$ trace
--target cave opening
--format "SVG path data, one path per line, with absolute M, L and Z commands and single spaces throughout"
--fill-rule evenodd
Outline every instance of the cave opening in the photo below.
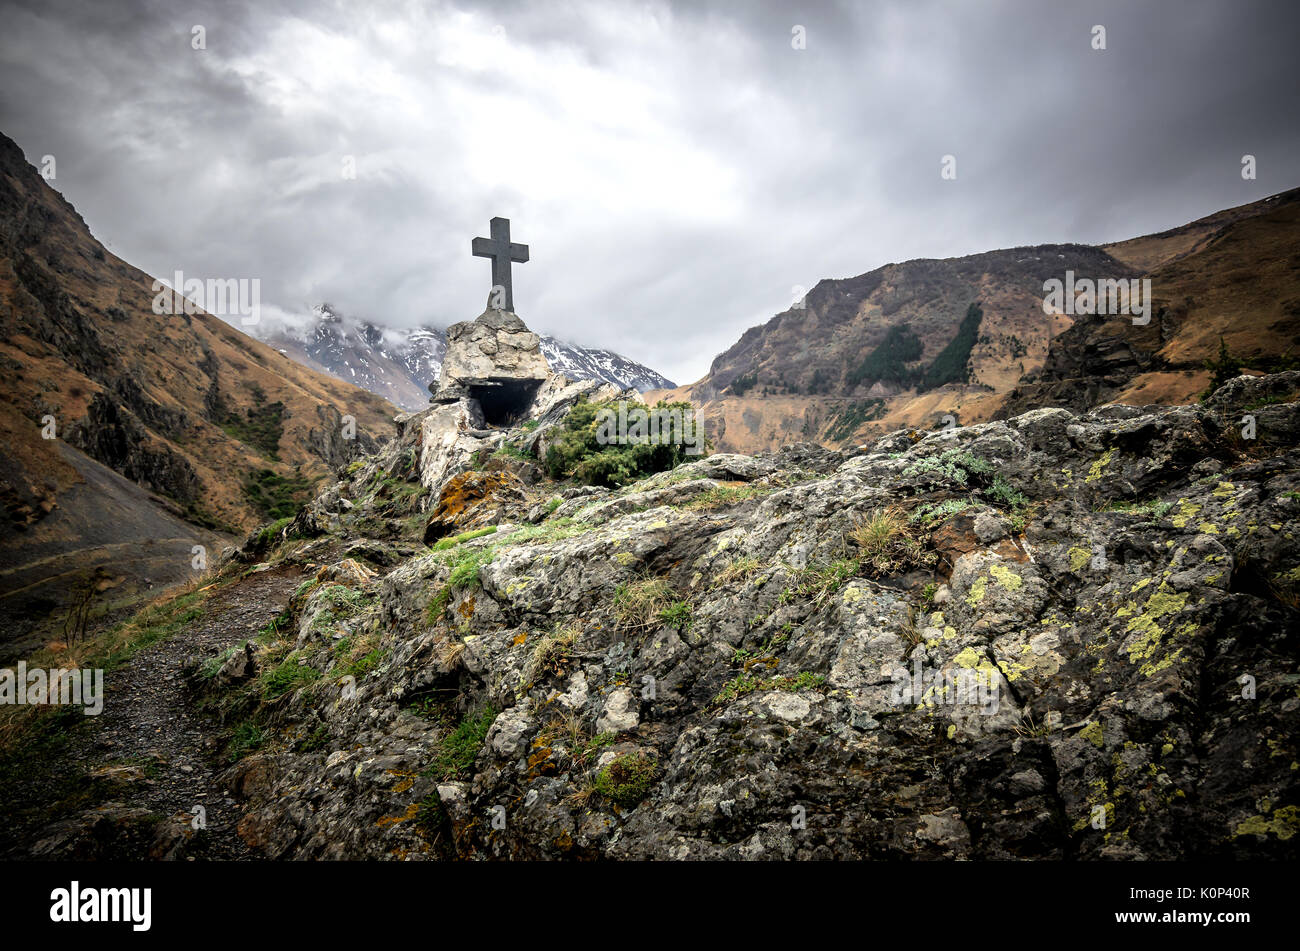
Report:
M 541 382 L 537 380 L 498 380 L 469 386 L 469 395 L 478 401 L 486 424 L 495 427 L 507 427 L 519 423 L 532 402 Z

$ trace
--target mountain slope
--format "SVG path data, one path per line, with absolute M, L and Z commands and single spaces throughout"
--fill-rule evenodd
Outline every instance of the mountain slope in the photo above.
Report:
M 1100 402 L 1121 402 L 1136 405 L 1192 402 L 1211 380 L 1204 362 L 1217 358 L 1221 341 L 1244 366 L 1259 371 L 1287 368 L 1300 358 L 1300 188 L 1205 218 L 1179 229 L 1110 246 L 1118 254 L 1158 263 L 1150 273 L 1153 300 L 1152 321 L 1144 326 L 1095 316 L 1083 318 L 1055 341 L 1042 371 L 1027 376 L 1008 397 L 998 416 L 1002 417 L 1046 405 L 1082 409 Z
M 1011 392 L 1039 379 L 1108 377 L 1112 384 L 1080 391 L 1152 402 L 1186 402 L 1206 385 L 1203 362 L 1216 354 L 1220 332 L 1234 351 L 1256 359 L 1283 351 L 1295 338 L 1300 237 L 1294 223 L 1295 191 L 1269 199 L 1216 213 L 1176 229 L 1105 246 L 1049 245 L 988 252 L 959 258 L 891 264 L 851 279 L 819 281 L 804 302 L 749 330 L 711 365 L 708 375 L 693 385 L 647 395 L 695 401 L 716 447 L 749 453 L 803 438 L 841 446 L 902 426 L 933 427 L 948 417 L 971 423 L 1009 412 L 1001 406 Z M 1044 280 L 1065 278 L 1066 270 L 1093 280 L 1151 278 L 1153 303 L 1151 324 L 1136 327 L 1128 316 L 1079 318 L 1043 313 Z M 966 348 L 961 326 L 975 304 L 981 312 L 973 343 Z M 1040 386 L 1035 395 L 1017 399 L 1014 413 L 1038 406 L 1047 394 Z M 1067 404 L 1085 410 L 1089 396 Z M 1162 372 L 1167 363 L 1175 375 L 1137 377 Z M 1081 353 L 1090 346 L 1096 351 L 1090 364 Z M 1077 340 L 1080 353 L 1066 354 Z
M 820 281 L 809 293 L 802 308 L 794 307 L 747 331 L 735 345 L 715 359 L 705 379 L 667 394 L 649 394 L 696 402 L 715 445 L 725 450 L 749 452 L 777 447 L 796 438 L 835 444 L 858 439 L 866 432 L 933 424 L 947 413 L 965 422 L 986 417 L 1023 373 L 1042 365 L 1052 337 L 1070 326 L 1069 316 L 1047 317 L 1042 310 L 1043 282 L 1067 271 L 1119 278 L 1137 273 L 1099 249 L 1081 245 L 1048 245 L 995 251 L 946 260 L 929 259 L 890 264 L 854 278 Z
M 260 339 L 304 365 L 367 389 L 412 413 L 428 407 L 431 384 L 437 380 L 447 345 L 445 330 L 427 326 L 408 329 L 389 328 L 344 316 L 329 304 L 315 306 L 310 319 L 298 325 L 267 322 L 254 329 Z M 574 380 L 596 379 L 639 390 L 670 388 L 675 384 L 657 372 L 611 351 L 581 347 L 541 334 L 541 349 L 552 369 Z
M 155 315 L 152 278 L 104 250 L 69 203 L 45 183 L 12 140 L 0 137 L 0 365 L 6 369 L 0 407 L 12 427 L 40 427 L 43 416 L 53 416 L 58 437 L 138 483 L 168 498 L 192 518 L 233 527 L 249 526 L 264 516 L 241 490 L 247 475 L 265 468 L 284 476 L 300 468 L 305 477 L 320 476 L 347 457 L 351 449 L 341 435 L 340 417 L 354 415 L 362 441 L 390 432 L 391 407 L 370 393 L 307 370 L 208 313 Z

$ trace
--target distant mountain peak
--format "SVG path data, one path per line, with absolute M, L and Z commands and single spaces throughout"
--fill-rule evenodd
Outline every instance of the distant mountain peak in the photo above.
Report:
M 446 330 L 428 325 L 409 328 L 394 328 L 348 315 L 326 301 L 311 308 L 311 317 L 304 322 L 265 320 L 253 330 L 259 338 L 299 362 L 380 395 L 409 412 L 424 409 L 429 404 L 430 386 L 438 380 L 447 345 Z M 554 372 L 576 380 L 597 379 L 640 391 L 672 388 L 676 385 L 661 374 L 613 351 L 577 345 L 541 334 L 540 348 Z

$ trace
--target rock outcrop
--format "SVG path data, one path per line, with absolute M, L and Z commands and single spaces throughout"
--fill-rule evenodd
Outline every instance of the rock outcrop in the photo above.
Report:
M 332 536 L 281 545 L 276 559 L 326 561 L 317 581 L 298 589 L 289 613 L 311 622 L 288 644 L 302 685 L 258 714 L 273 742 L 230 768 L 246 842 L 268 858 L 975 858 L 1136 859 L 1293 857 L 1300 838 L 1300 609 L 1300 392 L 1290 376 L 1231 382 L 1204 406 L 1038 409 L 1008 420 L 929 433 L 902 429 L 850 454 L 800 444 L 764 456 L 715 455 L 615 490 L 476 475 L 439 512 L 438 549 L 374 555 L 378 577 L 330 571 L 397 473 L 427 437 L 412 419 L 399 439 L 334 492 Z M 1259 401 L 1256 439 L 1242 437 L 1241 412 Z
M 642 402 L 639 392 L 595 379 L 573 380 L 551 373 L 539 348 L 539 340 L 515 314 L 490 307 L 474 321 L 455 324 L 448 331 L 448 346 L 440 382 L 433 396 L 433 406 L 420 414 L 406 414 L 397 419 L 400 431 L 419 426 L 418 451 L 420 480 L 432 500 L 430 508 L 437 508 L 446 484 L 501 448 L 511 434 L 511 425 L 528 421 L 528 428 L 512 432 L 516 450 L 544 461 L 548 438 L 579 398 L 595 402 L 623 399 Z M 425 531 L 429 540 L 440 537 L 450 529 L 441 514 L 435 513 Z
M 519 419 L 530 404 L 537 389 L 552 373 L 540 349 L 540 341 L 514 313 L 489 306 L 477 319 L 454 324 L 447 329 L 447 347 L 437 388 L 432 396 L 435 403 L 449 403 L 468 398 L 478 401 L 486 419 L 493 423 L 513 422 Z

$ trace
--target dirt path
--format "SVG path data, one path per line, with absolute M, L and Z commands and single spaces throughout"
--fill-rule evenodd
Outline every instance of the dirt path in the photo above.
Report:
M 253 635 L 281 612 L 303 576 L 300 568 L 288 566 L 249 576 L 215 593 L 191 628 L 139 651 L 125 664 L 105 674 L 103 713 L 71 732 L 71 742 L 60 752 L 55 769 L 80 773 L 92 787 L 97 780 L 111 788 L 111 795 L 91 797 L 90 801 L 107 799 L 131 809 L 145 809 L 157 817 L 180 816 L 188 824 L 196 806 L 204 807 L 208 831 L 184 852 L 197 858 L 234 860 L 251 857 L 235 830 L 240 812 L 217 777 L 224 764 L 214 761 L 216 726 L 190 708 L 181 666 L 194 655 L 213 654 Z M 38 809 L 29 809 L 33 825 L 14 843 L 20 853 L 44 839 L 81 835 L 80 830 L 48 825 L 49 820 L 61 818 Z M 27 777 L 27 796 L 8 790 L 38 805 L 41 795 L 49 796 L 38 773 Z M 79 807 L 86 806 L 85 796 L 70 798 Z M 55 854 L 41 857 L 62 857 L 63 847 L 54 847 Z

